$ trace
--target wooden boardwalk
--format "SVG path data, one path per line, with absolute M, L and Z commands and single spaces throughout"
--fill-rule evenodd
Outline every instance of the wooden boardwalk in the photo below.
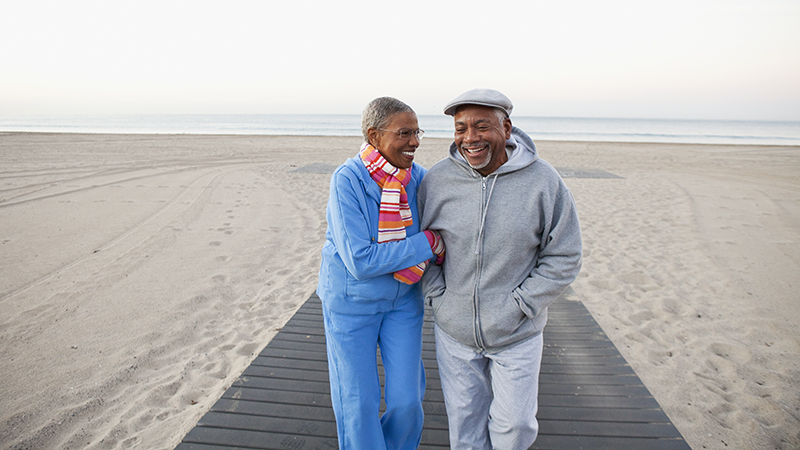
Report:
M 597 450 L 610 449 L 687 450 L 689 446 L 636 375 L 581 302 L 559 299 L 549 310 L 549 319 L 544 336 L 545 347 L 540 378 L 539 413 L 540 435 L 531 449 Z M 175 450 L 250 449 L 300 450 L 338 448 L 335 423 L 330 401 L 325 342 L 320 300 L 314 293 L 222 397 L 185 437 Z M 427 313 L 424 329 L 423 357 L 427 376 L 424 429 L 420 449 L 448 449 L 447 421 L 435 356 L 432 318 Z

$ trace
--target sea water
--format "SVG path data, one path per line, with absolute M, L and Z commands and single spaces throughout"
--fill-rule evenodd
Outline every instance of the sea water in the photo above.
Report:
M 90 133 L 203 134 L 329 136 L 361 136 L 360 115 L 305 115 L 299 114 L 283 115 L 239 114 L 235 115 L 94 115 L 0 116 L 0 131 Z M 747 121 L 589 118 L 543 117 L 512 116 L 513 124 L 525 131 L 535 140 L 629 142 L 777 145 L 800 145 L 800 121 Z M 426 137 L 453 138 L 453 123 L 451 117 L 442 115 L 421 115 L 418 119 Z

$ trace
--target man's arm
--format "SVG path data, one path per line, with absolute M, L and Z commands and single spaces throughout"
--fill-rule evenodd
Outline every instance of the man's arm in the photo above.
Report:
M 532 318 L 540 314 L 542 310 L 552 304 L 574 280 L 579 273 L 582 263 L 582 243 L 579 220 L 574 200 L 570 192 L 564 189 L 554 205 L 553 218 L 544 231 L 537 262 L 529 277 L 518 287 L 512 291 L 512 296 L 526 315 Z

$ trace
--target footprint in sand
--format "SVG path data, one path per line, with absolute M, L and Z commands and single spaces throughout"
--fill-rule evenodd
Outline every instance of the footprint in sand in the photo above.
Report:
M 125 440 L 122 443 L 123 448 L 132 448 L 138 445 L 141 440 L 139 437 L 133 437 Z
M 655 318 L 654 314 L 650 311 L 641 311 L 634 314 L 630 315 L 630 319 L 633 323 L 637 324 L 641 324 L 649 322 Z
M 225 283 L 229 280 L 229 277 L 226 275 L 217 275 L 213 277 L 212 276 L 212 280 L 218 283 L 224 284 Z
M 641 272 L 630 272 L 623 274 L 618 278 L 622 281 L 627 284 L 635 285 L 639 286 L 654 285 L 658 285 L 652 278 L 645 274 Z
M 213 378 L 223 379 L 227 376 L 228 366 L 227 361 L 221 361 L 219 362 L 213 362 L 206 365 L 201 370 Z
M 752 353 L 748 349 L 738 347 L 727 343 L 721 343 L 717 342 L 709 345 L 708 350 L 720 357 L 721 357 L 727 360 L 742 364 L 751 361 L 752 357 Z
M 740 421 L 738 418 L 742 413 L 740 409 L 729 403 L 721 403 L 716 406 L 708 410 L 712 417 L 722 426 L 729 429 L 735 427 Z
M 238 348 L 236 353 L 241 356 L 248 356 L 253 354 L 257 350 L 258 346 L 257 344 L 251 343 L 252 344 L 248 344 L 242 345 L 239 349 Z
M 616 291 L 620 289 L 620 285 L 610 279 L 606 278 L 596 278 L 590 280 L 589 284 L 599 289 L 607 291 Z
M 661 305 L 661 310 L 667 313 L 678 316 L 683 315 L 686 308 L 684 304 L 679 300 L 671 298 L 667 298 L 660 301 Z
M 223 243 L 219 241 L 213 241 L 208 243 L 210 244 L 208 245 L 213 246 L 219 246 Z
M 226 262 L 230 260 L 231 258 L 230 256 L 224 255 L 222 256 L 218 256 L 216 259 L 216 260 Z

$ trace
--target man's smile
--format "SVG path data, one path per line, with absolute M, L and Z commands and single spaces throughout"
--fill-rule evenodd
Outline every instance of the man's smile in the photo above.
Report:
M 471 155 L 479 153 L 483 151 L 484 150 L 488 149 L 489 145 L 490 144 L 484 144 L 478 147 L 472 147 L 462 146 L 462 149 L 467 153 Z

